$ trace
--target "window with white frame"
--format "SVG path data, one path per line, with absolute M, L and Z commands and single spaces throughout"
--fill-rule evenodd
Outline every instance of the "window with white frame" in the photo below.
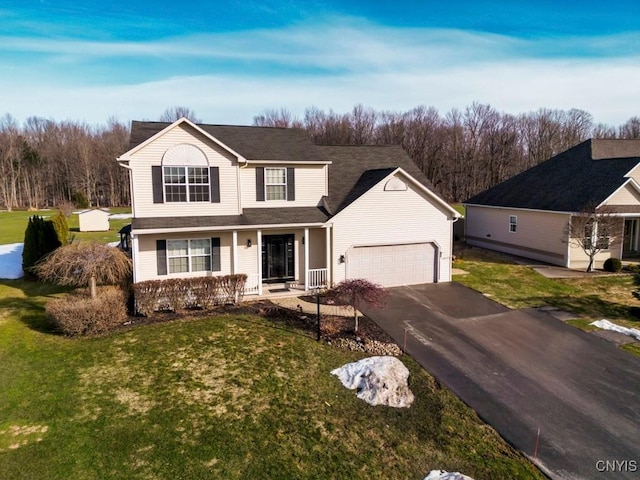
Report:
M 194 167 L 164 166 L 164 176 L 165 202 L 206 202 L 210 201 L 210 192 L 209 167 Z
M 515 233 L 517 230 L 517 216 L 513 215 L 509 216 L 509 232 L 511 233 Z
M 588 250 L 592 249 L 595 241 L 595 250 L 605 250 L 609 248 L 610 244 L 610 235 L 608 225 L 601 223 L 597 223 L 592 220 L 585 225 L 584 234 L 584 248 Z
M 178 273 L 204 271 L 211 271 L 211 239 L 206 239 L 172 240 L 167 240 L 167 251 L 168 273 Z
M 265 200 L 286 200 L 287 184 L 287 175 L 286 168 L 265 168 Z

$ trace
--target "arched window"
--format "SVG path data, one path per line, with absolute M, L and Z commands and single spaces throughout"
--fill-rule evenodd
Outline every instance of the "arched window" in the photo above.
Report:
M 211 180 L 208 160 L 204 152 L 196 146 L 189 144 L 181 144 L 170 147 L 165 153 L 162 158 L 164 198 L 165 202 L 211 202 Z

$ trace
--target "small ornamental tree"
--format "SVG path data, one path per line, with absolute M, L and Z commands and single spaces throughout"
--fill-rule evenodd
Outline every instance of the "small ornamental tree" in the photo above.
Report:
M 337 285 L 328 291 L 327 296 L 329 298 L 346 304 L 352 307 L 354 316 L 354 331 L 358 332 L 358 311 L 360 307 L 366 304 L 376 307 L 381 308 L 386 304 L 387 291 L 380 285 L 371 282 L 365 279 L 350 279 L 341 282 Z
M 582 249 L 582 250 L 589 260 L 586 271 L 590 272 L 593 270 L 597 254 L 605 250 L 615 250 L 619 245 L 623 237 L 623 221 L 621 217 L 615 215 L 611 210 L 604 207 L 599 208 L 593 207 L 593 208 L 588 207 L 584 211 L 573 214 L 567 227 L 568 239 L 569 243 Z
M 41 216 L 34 215 L 29 219 L 25 234 L 22 258 L 23 271 L 29 274 L 37 274 L 33 269 L 37 262 L 47 255 L 61 246 L 52 221 L 48 220 L 44 220 Z
M 97 285 L 122 285 L 130 278 L 132 271 L 132 264 L 130 258 L 119 249 L 106 245 L 84 242 L 79 242 L 66 245 L 58 249 L 38 263 L 34 269 L 39 278 L 61 285 L 84 287 L 89 287 L 92 299 L 97 298 Z

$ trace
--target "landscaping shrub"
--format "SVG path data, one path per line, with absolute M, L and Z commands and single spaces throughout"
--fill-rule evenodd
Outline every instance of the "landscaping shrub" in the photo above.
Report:
M 243 298 L 247 276 L 243 274 L 215 277 L 200 277 L 183 279 L 151 280 L 137 283 L 133 285 L 136 309 L 137 313 L 147 316 L 158 310 L 169 310 L 177 312 L 185 308 L 201 308 L 206 310 L 221 304 L 235 304 Z
M 46 309 L 47 314 L 51 317 L 55 325 L 65 336 L 87 336 L 107 333 L 124 324 L 127 320 L 126 301 L 124 292 L 120 288 L 110 286 L 99 288 L 97 298 L 92 298 L 86 290 L 80 290 L 48 302 Z
M 606 259 L 603 266 L 603 269 L 608 272 L 612 272 L 616 273 L 620 272 L 622 268 L 622 264 L 620 259 L 612 257 L 607 259 Z
M 41 216 L 33 215 L 29 220 L 25 232 L 24 245 L 22 257 L 23 272 L 33 276 L 37 275 L 32 270 L 38 261 L 62 245 L 58 238 L 52 221 L 48 220 L 44 220 Z

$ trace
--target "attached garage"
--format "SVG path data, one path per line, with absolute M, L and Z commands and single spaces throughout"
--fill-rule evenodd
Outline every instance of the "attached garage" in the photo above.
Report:
M 347 278 L 364 278 L 387 287 L 409 284 L 432 283 L 437 281 L 437 273 L 438 247 L 433 243 L 411 243 L 407 244 L 401 244 L 366 246 L 353 246 L 346 253 L 346 270 Z

